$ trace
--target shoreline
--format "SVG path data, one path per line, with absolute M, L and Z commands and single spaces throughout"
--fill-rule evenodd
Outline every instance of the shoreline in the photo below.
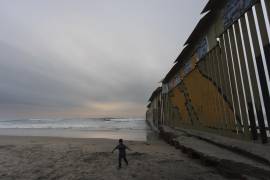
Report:
M 113 141 L 118 142 L 118 140 L 117 139 L 101 138 L 89 138 L 71 137 L 67 137 L 49 136 L 28 136 L 10 135 L 0 135 L 0 145 L 1 143 L 1 139 L 11 138 L 11 139 L 13 138 L 17 140 L 19 139 L 26 140 L 30 139 L 33 140 L 60 140 L 77 141 Z M 125 140 L 125 142 L 145 142 L 143 141 L 129 140 Z
M 0 129 L 0 136 L 6 136 L 29 137 L 27 136 L 34 137 L 55 137 L 68 138 L 89 139 L 111 139 L 116 140 L 121 138 L 126 137 L 125 139 L 129 140 L 138 141 L 147 141 L 147 135 L 149 131 L 148 129 L 142 130 L 96 130 L 78 129 L 74 129 L 70 128 L 66 129 L 60 128 L 59 129 L 55 128 L 2 128 L 4 129 Z

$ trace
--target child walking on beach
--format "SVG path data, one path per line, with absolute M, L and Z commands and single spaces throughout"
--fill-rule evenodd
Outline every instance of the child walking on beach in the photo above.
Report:
M 130 149 L 125 145 L 123 143 L 123 139 L 119 139 L 119 144 L 112 150 L 112 154 L 117 148 L 119 152 L 118 161 L 119 164 L 118 165 L 119 168 L 121 168 L 121 162 L 123 158 L 126 164 L 127 166 L 128 164 L 128 162 L 126 158 L 126 149 L 130 150 L 132 149 Z

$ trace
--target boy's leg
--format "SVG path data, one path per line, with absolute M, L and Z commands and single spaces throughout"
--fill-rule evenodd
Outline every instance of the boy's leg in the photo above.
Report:
M 117 167 L 121 168 L 121 161 L 122 157 L 120 155 L 118 159 L 119 166 Z
M 124 156 L 124 160 L 126 164 L 127 166 L 128 164 L 128 160 L 127 162 L 126 156 Z

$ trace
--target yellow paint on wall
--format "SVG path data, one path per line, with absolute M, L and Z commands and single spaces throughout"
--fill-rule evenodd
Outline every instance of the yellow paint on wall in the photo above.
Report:
M 207 79 L 203 77 L 200 73 L 198 69 L 195 69 L 194 71 L 187 76 L 184 80 L 185 85 L 188 90 L 191 101 L 195 111 L 197 114 L 199 118 L 200 123 L 205 126 L 210 127 L 219 127 L 220 125 L 221 124 L 226 122 L 220 122 L 225 119 L 224 118 L 224 111 L 221 109 L 223 108 L 225 109 L 228 116 L 233 116 L 233 113 L 228 104 L 224 100 L 222 96 L 220 94 L 215 86 Z M 217 103 L 217 98 L 222 101 L 220 102 L 222 103 Z M 226 121 L 232 121 L 231 117 Z M 231 125 L 234 122 L 230 122 Z
M 180 122 L 176 124 L 178 125 L 180 123 L 181 125 L 181 123 L 186 124 L 191 124 L 190 118 L 189 117 L 188 112 L 185 105 L 186 100 L 185 99 L 184 94 L 179 91 L 181 90 L 177 87 L 172 90 L 173 96 L 171 96 L 171 101 L 175 107 L 176 106 L 179 109 L 180 117 L 179 121 Z

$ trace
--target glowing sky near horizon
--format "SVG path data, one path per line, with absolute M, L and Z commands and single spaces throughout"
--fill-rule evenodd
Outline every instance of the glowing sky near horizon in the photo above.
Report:
M 0 118 L 51 117 L 93 117 L 110 116 L 133 117 L 143 117 L 145 113 L 145 106 L 152 91 L 158 86 L 158 82 L 165 76 L 183 47 L 185 41 L 201 17 L 200 13 L 207 0 L 75 0 L 48 0 L 44 1 L 30 0 L 0 0 Z

